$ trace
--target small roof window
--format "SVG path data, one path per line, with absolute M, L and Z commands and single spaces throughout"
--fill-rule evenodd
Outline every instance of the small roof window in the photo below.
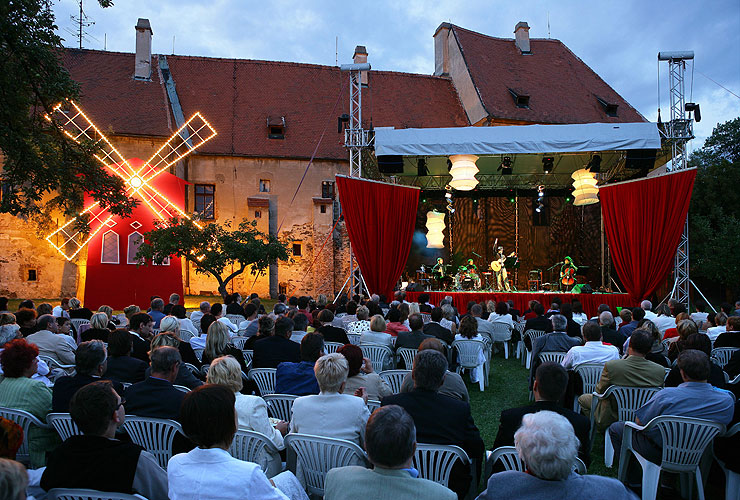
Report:
M 529 108 L 529 102 L 530 96 L 522 92 L 513 89 L 509 89 L 509 93 L 510 92 L 514 100 L 515 105 L 519 108 Z
M 277 116 L 268 116 L 267 120 L 268 134 L 268 138 L 273 139 L 284 139 L 286 126 L 285 121 L 285 117 L 283 116 L 275 117 Z
M 611 103 L 597 96 L 596 97 L 598 101 L 604 109 L 606 115 L 612 117 L 616 117 L 619 105 L 615 103 Z

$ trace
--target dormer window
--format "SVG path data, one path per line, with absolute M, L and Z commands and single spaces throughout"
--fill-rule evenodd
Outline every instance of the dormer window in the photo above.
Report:
M 524 108 L 529 109 L 529 102 L 530 96 L 518 91 L 512 89 L 508 89 L 514 100 L 515 105 L 519 108 Z
M 268 138 L 273 139 L 285 139 L 285 116 L 277 117 L 271 116 L 267 118 Z
M 617 113 L 619 104 L 614 103 L 610 103 L 603 99 L 597 96 L 596 98 L 603 108 L 607 116 L 613 117 L 617 117 Z

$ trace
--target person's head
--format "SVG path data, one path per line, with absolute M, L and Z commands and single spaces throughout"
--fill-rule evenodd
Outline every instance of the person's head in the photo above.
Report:
M 543 362 L 536 371 L 533 390 L 540 400 L 555 402 L 559 401 L 565 393 L 568 383 L 568 373 L 561 364 L 553 362 Z
M 695 349 L 685 349 L 678 355 L 677 364 L 681 372 L 682 377 L 685 382 L 706 382 L 709 377 L 711 369 L 709 358 L 706 353 Z
M 248 303 L 244 308 L 244 312 L 247 319 L 252 319 L 252 321 L 257 314 L 258 309 L 256 305 L 252 303 Z
M 638 322 L 642 320 L 645 316 L 645 310 L 640 307 L 636 307 L 632 309 L 632 320 Z
M 476 317 L 480 317 L 482 314 L 482 307 L 478 304 L 474 304 L 470 309 L 472 316 Z
M 127 356 L 130 354 L 132 347 L 132 338 L 128 331 L 124 329 L 118 329 L 110 333 L 108 340 L 108 352 L 110 356 Z
M 39 316 L 44 315 L 51 315 L 53 312 L 53 307 L 51 304 L 47 303 L 42 303 L 37 306 L 36 311 Z
M 293 331 L 304 332 L 307 330 L 308 320 L 307 316 L 301 313 L 299 313 L 294 316 L 293 320 Z
M 328 309 L 324 309 L 319 313 L 318 317 L 319 321 L 323 324 L 329 324 L 333 322 L 334 318 L 334 314 Z
M 572 309 L 574 314 L 583 314 L 583 307 L 581 302 L 575 299 L 572 303 Z
M 217 321 L 216 317 L 209 313 L 205 313 L 201 318 L 200 322 L 200 326 L 201 332 L 207 333 L 211 325 Z
M 310 301 L 308 296 L 302 296 L 298 298 L 298 304 L 297 302 L 298 309 L 303 310 L 307 309 L 308 306 Z
M 470 339 L 476 336 L 478 332 L 478 324 L 476 318 L 472 316 L 467 315 L 462 318 L 460 322 L 459 329 L 459 334 L 464 337 Z
M 315 362 L 321 357 L 324 352 L 324 336 L 317 332 L 313 332 L 305 335 L 302 337 L 300 345 L 300 353 L 302 361 Z
M 69 412 L 73 420 L 83 434 L 93 436 L 103 436 L 112 438 L 115 434 L 115 429 L 124 423 L 125 415 L 124 401 L 115 391 L 111 382 L 107 380 L 101 380 L 86 385 L 76 391 L 69 403 Z
M 602 337 L 601 331 L 600 327 L 598 323 L 594 321 L 588 321 L 583 325 L 582 329 L 582 333 L 586 341 L 600 341 Z
M 182 361 L 181 356 L 177 348 L 169 346 L 164 346 L 153 349 L 149 354 L 151 363 L 151 377 L 162 378 L 171 382 L 175 381 L 179 366 Z
M 172 316 L 173 316 L 178 319 L 184 319 L 187 317 L 186 310 L 185 306 L 181 304 L 177 304 L 172 307 L 171 312 Z
M 560 304 L 556 302 L 553 300 L 552 304 L 551 302 L 550 310 L 553 311 L 559 311 L 560 309 Z
M 227 346 L 230 342 L 230 331 L 227 325 L 219 321 L 214 321 L 208 328 L 204 352 L 212 359 L 221 356 L 225 351 Z
M 64 317 L 57 317 L 56 319 L 57 325 L 57 329 L 58 333 L 68 335 L 71 330 L 71 319 Z
M 551 322 L 553 327 L 553 331 L 560 332 L 566 331 L 568 322 L 566 317 L 562 315 L 558 314 L 553 314 L 551 317 Z
M 0 327 L 0 348 L 10 341 L 19 337 L 19 326 L 16 324 L 6 324 L 1 326 Z
M 726 324 L 726 331 L 740 331 L 740 316 L 732 316 L 727 319 Z
M 690 319 L 684 319 L 677 324 L 677 332 L 679 336 L 680 340 L 684 340 L 690 336 L 690 335 L 698 333 L 698 329 L 696 324 Z
M 577 457 L 579 443 L 572 426 L 566 418 L 552 411 L 542 411 L 535 413 L 523 415 L 521 426 L 515 434 L 514 439 L 516 448 L 520 458 L 526 463 L 529 471 L 532 475 L 538 478 L 552 481 L 563 480 L 571 474 Z
M 601 314 L 603 312 L 607 311 L 611 312 L 609 305 L 605 304 L 600 304 L 597 309 L 597 314 Z
M 495 309 L 495 313 L 499 315 L 503 315 L 508 314 L 509 310 L 509 307 L 507 303 L 503 301 L 501 301 L 496 304 Z
M 720 312 L 715 315 L 715 324 L 718 326 L 726 326 L 728 318 L 728 316 L 725 312 Z M 18 313 L 16 313 L 17 317 Z M 19 322 L 20 324 L 20 319 Z
M 113 310 L 110 306 L 106 305 L 101 305 L 98 309 L 98 313 L 102 313 L 106 314 L 107 317 L 109 321 L 110 321 L 113 315 Z
M 640 305 L 640 306 L 643 310 L 648 311 L 652 310 L 652 306 L 653 308 L 651 301 L 647 300 L 643 300 Z
M 654 342 L 660 341 L 662 336 L 659 330 L 655 324 L 651 321 L 645 318 L 639 322 L 637 326 L 637 329 L 647 330 L 652 334 Z
M 294 322 L 291 318 L 284 317 L 276 319 L 274 328 L 276 336 L 281 336 L 286 338 L 290 338 L 294 329 Z
M 401 313 L 398 307 L 391 307 L 387 315 L 388 322 L 392 322 L 396 323 L 400 322 L 401 318 Z
M 447 358 L 439 352 L 431 349 L 418 352 L 413 361 L 412 376 L 415 388 L 426 390 L 437 391 L 442 384 L 448 367 Z
M 179 335 L 180 328 L 180 324 L 177 318 L 171 315 L 161 318 L 160 325 L 160 333 L 169 332 Z
M 210 314 L 212 314 L 216 319 L 220 318 L 223 314 L 223 305 L 220 303 L 216 303 L 211 305 Z
M 288 309 L 286 305 L 283 303 L 280 302 L 276 303 L 273 309 L 273 314 L 276 316 L 280 316 L 285 314 Z
M 91 328 L 98 329 L 106 329 L 108 324 L 109 320 L 108 316 L 102 312 L 97 313 L 93 314 L 90 320 L 90 324 Z
M 128 322 L 130 323 L 133 316 L 141 312 L 140 307 L 136 305 L 129 305 L 123 309 L 123 312 Z
M 400 317 L 399 322 L 403 322 L 407 320 L 410 313 L 410 309 L 409 304 L 405 303 L 401 303 L 398 307 L 398 311 L 400 312 Z
M 411 466 L 412 458 L 416 448 L 416 431 L 413 419 L 400 405 L 388 405 L 375 410 L 367 422 L 365 432 L 365 447 L 370 461 L 376 466 L 389 469 L 406 468 Z
M 298 298 L 294 296 L 291 296 L 288 300 L 288 304 L 290 308 L 297 308 L 298 304 Z M 346 302 L 346 297 L 344 297 L 343 298 Z
M 443 313 L 441 308 L 437 307 L 437 308 L 432 309 L 430 317 L 431 321 L 436 322 L 438 323 L 442 318 L 443 317 Z
M 81 302 L 78 298 L 74 297 L 69 299 L 69 303 L 70 309 L 71 309 L 75 310 L 81 308 Z
M 38 330 L 45 330 L 50 331 L 56 333 L 58 329 L 57 328 L 56 318 L 50 314 L 46 314 L 40 316 L 37 321 L 37 326 Z
M 207 375 L 206 383 L 211 384 L 216 384 L 224 386 L 236 393 L 242 390 L 243 384 L 241 368 L 239 362 L 231 356 L 222 356 L 215 359 L 210 365 Z
M 625 324 L 631 322 L 632 320 L 632 313 L 631 309 L 627 308 L 622 308 L 619 314 L 620 317 Z
M 180 340 L 171 332 L 164 332 L 158 334 L 154 336 L 151 342 L 151 350 L 161 347 L 167 346 L 172 347 L 179 348 Z
M 19 309 L 15 314 L 16 321 L 20 327 L 28 328 L 32 327 L 36 324 L 36 320 L 37 316 L 36 311 L 32 309 L 27 309 Z
M 0 495 L 1 500 L 23 500 L 27 499 L 26 490 L 28 486 L 29 477 L 25 467 L 17 461 L 5 458 L 0 458 L 0 492 L 5 492 Z
M 314 367 L 314 372 L 322 393 L 330 393 L 341 392 L 342 386 L 346 382 L 349 372 L 348 361 L 341 353 L 332 353 L 319 357 L 316 361 Z
M 534 306 L 533 311 L 537 316 L 541 316 L 544 315 L 545 311 L 544 307 L 541 303 L 537 302 Z
M 348 373 L 348 377 L 352 377 L 358 374 L 363 364 L 363 354 L 361 349 L 359 346 L 351 344 L 345 344 L 336 351 L 342 355 L 347 359 L 349 371 Z
M 671 310 L 668 306 L 667 304 L 662 304 L 658 305 L 654 312 L 660 316 L 667 316 L 667 317 L 671 316 Z
M 75 353 L 75 366 L 77 374 L 92 376 L 101 376 L 105 373 L 107 366 L 107 351 L 104 343 L 99 340 L 93 340 L 80 343 Z
M 144 337 L 148 336 L 151 332 L 154 324 L 152 317 L 146 313 L 138 313 L 133 315 L 130 321 L 130 330 L 135 332 Z
M 169 298 L 169 302 L 170 304 L 175 305 L 179 304 L 180 298 L 179 294 L 175 293 L 172 293 Z
M 690 318 L 688 314 L 689 313 L 681 312 L 675 314 L 675 322 L 677 326 L 681 321 L 682 321 L 686 320 Z
M 356 311 L 356 315 L 358 320 L 367 320 L 369 316 L 369 311 L 368 307 L 364 306 L 359 306 Z
M 261 336 L 270 336 L 273 334 L 275 326 L 275 321 L 270 317 L 266 315 L 260 317 L 258 321 L 258 334 Z
M 200 313 L 201 311 L 204 315 L 210 312 L 210 308 L 211 308 L 210 304 L 208 301 L 204 301 L 200 303 L 199 307 Z
M 654 340 L 651 331 L 636 329 L 630 337 L 629 344 L 629 354 L 632 355 L 645 356 L 651 351 Z
M 710 356 L 712 347 L 711 340 L 707 335 L 699 333 L 695 333 L 688 336 L 683 344 L 684 351 L 686 349 L 694 349 L 703 352 L 708 356 Z
M 6 378 L 14 378 L 29 377 L 36 372 L 37 358 L 39 351 L 38 347 L 34 344 L 27 343 L 25 339 L 15 339 L 5 344 L 3 351 L 0 354 L 0 364 Z
M 0 311 L 7 311 L 8 309 L 8 304 L 9 300 L 7 297 L 1 296 L 0 299 Z M 67 298 L 67 302 L 68 304 L 68 300 Z
M 161 298 L 157 297 L 158 298 L 155 298 L 151 301 L 150 306 L 152 311 L 162 311 L 164 307 L 164 302 Z
M 6 312 L 7 313 L 0 313 L 0 326 L 12 324 L 17 324 L 17 320 L 15 314 Z
M 235 408 L 235 393 L 230 388 L 217 384 L 207 384 L 196 388 L 185 395 L 180 411 L 180 421 L 184 434 L 200 448 L 212 448 L 216 447 L 228 449 L 237 430 L 237 422 Z
M 607 328 L 614 328 L 615 322 L 612 313 L 608 311 L 603 311 L 599 316 L 599 324 Z
M 442 344 L 441 340 L 435 337 L 431 337 L 423 340 L 420 344 L 418 350 L 419 351 L 430 349 L 441 353 L 444 355 L 446 354 L 446 350 L 444 345 Z
M 371 318 L 370 327 L 371 331 L 376 332 L 383 332 L 387 329 L 387 324 L 384 318 L 380 315 L 376 315 Z
M 441 308 L 445 319 L 446 319 L 450 321 L 454 321 L 456 314 L 455 310 L 451 304 L 447 303 L 441 306 Z
M 408 319 L 409 323 L 409 326 L 412 331 L 419 331 L 423 329 L 424 323 L 423 319 L 419 313 L 415 313 L 410 315 Z
M 430 298 L 429 294 L 423 293 L 418 296 L 418 303 L 421 304 L 425 304 L 429 302 Z

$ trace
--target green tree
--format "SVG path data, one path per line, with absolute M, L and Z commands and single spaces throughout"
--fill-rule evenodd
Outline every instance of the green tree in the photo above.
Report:
M 689 212 L 690 236 L 692 272 L 726 286 L 736 297 L 740 292 L 740 261 L 735 254 L 740 247 L 740 189 L 740 117 L 717 126 L 702 148 L 693 153 L 690 158 L 690 165 L 698 168 Z
M 225 298 L 228 293 L 227 286 L 230 281 L 241 274 L 249 267 L 252 275 L 262 274 L 271 263 L 288 260 L 289 256 L 287 246 L 279 241 L 275 236 L 262 233 L 256 229 L 256 222 L 243 220 L 235 230 L 231 230 L 230 223 L 220 224 L 210 223 L 198 228 L 192 220 L 175 217 L 166 224 L 158 223 L 155 229 L 144 234 L 144 240 L 137 254 L 138 259 L 150 259 L 159 264 L 172 255 L 182 258 L 194 266 L 196 273 L 211 275 L 219 282 L 218 292 Z
M 3 185 L 0 212 L 43 221 L 46 215 L 58 210 L 69 216 L 79 213 L 85 191 L 115 214 L 125 216 L 130 214 L 135 202 L 125 196 L 123 180 L 109 173 L 93 156 L 97 149 L 94 144 L 87 143 L 77 144 L 67 138 L 56 124 L 45 119 L 55 105 L 66 99 L 78 99 L 80 89 L 61 64 L 62 39 L 54 33 L 57 28 L 50 0 L 7 0 L 0 3 L 0 126 L 0 151 L 2 155 L 2 170 L 0 177 Z M 102 7 L 112 6 L 111 0 L 98 0 Z

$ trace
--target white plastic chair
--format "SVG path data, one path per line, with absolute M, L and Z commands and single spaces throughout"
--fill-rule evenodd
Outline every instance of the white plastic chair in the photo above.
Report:
M 193 348 L 194 353 L 198 360 L 201 361 L 202 361 L 202 357 L 204 350 L 203 348 Z
M 503 343 L 504 351 L 505 355 L 505 359 L 508 359 L 509 351 L 509 341 L 511 340 L 512 332 L 512 328 L 508 324 L 504 323 L 496 322 L 492 322 L 493 332 L 493 343 Z
M 245 362 L 247 366 L 251 366 L 254 351 L 252 350 L 246 350 L 242 349 L 242 352 L 245 358 Z
M 173 420 L 147 417 L 140 417 L 132 415 L 126 415 L 123 426 L 133 442 L 137 444 L 152 453 L 161 467 L 166 470 L 168 462 L 172 455 L 172 446 L 174 438 L 177 433 L 183 433 L 182 429 L 179 423 Z
M 532 352 L 529 348 L 528 350 L 523 340 L 527 337 L 529 337 L 531 341 L 531 345 L 534 346 L 534 342 L 539 338 L 547 334 L 547 332 L 540 330 L 533 330 L 529 329 L 523 336 L 522 345 L 523 352 L 523 356 L 522 361 L 526 369 L 530 369 Z
M 268 394 L 262 396 L 267 406 L 269 414 L 273 417 L 290 423 L 292 416 L 292 407 L 295 400 L 299 396 L 286 394 Z
M 712 349 L 710 358 L 724 370 L 725 365 L 729 362 L 732 356 L 735 352 L 740 351 L 740 348 L 721 347 Z
M 179 335 L 181 340 L 187 342 L 189 342 L 194 336 L 193 332 L 190 331 L 186 329 L 181 328 L 180 331 Z
M 366 405 L 368 409 L 371 414 L 377 409 L 381 407 L 381 402 L 376 400 L 371 400 L 369 399 L 366 404 Z
M 457 350 L 458 356 L 458 364 L 456 370 L 458 374 L 464 369 L 478 370 L 478 381 L 481 392 L 484 391 L 485 386 L 488 382 L 488 371 L 487 362 L 479 367 L 479 353 L 482 352 L 485 354 L 486 345 L 484 341 L 476 339 L 465 339 L 463 340 L 455 340 L 452 345 L 452 351 Z
M 384 380 L 389 386 L 393 392 L 394 395 L 400 393 L 401 386 L 403 381 L 407 374 L 411 373 L 411 370 L 405 370 L 398 369 L 394 370 L 386 370 L 379 373 L 380 378 Z
M 593 393 L 590 418 L 591 420 L 591 442 L 593 446 L 593 437 L 595 430 L 595 416 L 596 408 L 600 401 L 608 399 L 610 396 L 614 398 L 617 404 L 618 412 L 618 421 L 625 422 L 634 422 L 636 411 L 650 400 L 655 393 L 659 392 L 660 388 L 654 387 L 633 387 L 612 385 L 602 394 Z M 609 432 L 605 432 L 604 457 L 605 466 L 609 467 L 613 466 L 614 451 Z M 602 404 L 610 404 L 608 400 Z
M 582 382 L 582 394 L 590 394 L 594 392 L 603 371 L 604 365 L 603 363 L 583 363 L 574 367 L 574 372 L 579 376 Z M 574 400 L 574 404 L 573 411 L 580 412 L 581 408 L 578 402 L 578 398 L 580 394 L 576 394 Z
M 393 369 L 393 363 L 394 355 L 392 350 L 386 345 L 369 343 L 359 345 L 363 353 L 363 356 L 371 360 L 374 372 L 379 373 L 389 366 Z
M 642 500 L 655 500 L 661 471 L 695 475 L 700 500 L 704 500 L 704 488 L 699 464 L 703 454 L 714 438 L 725 430 L 725 425 L 708 420 L 686 417 L 662 415 L 654 418 L 644 426 L 640 426 L 633 422 L 625 422 L 622 443 L 618 478 L 625 483 L 627 477 L 627 466 L 630 451 L 642 467 Z M 652 462 L 641 456 L 632 446 L 632 435 L 634 431 L 648 432 L 656 427 L 662 438 L 662 457 L 659 465 Z
M 324 482 L 327 472 L 334 468 L 367 463 L 366 456 L 363 450 L 354 442 L 338 439 L 295 433 L 285 435 L 285 446 L 296 455 L 296 463 L 294 472 L 310 495 L 324 496 Z
M 184 393 L 186 393 L 190 392 L 190 388 L 181 385 L 173 384 L 173 387 L 178 390 Z
M 418 352 L 418 349 L 408 348 L 399 348 L 397 351 L 397 355 L 403 360 L 405 369 L 407 370 L 411 370 L 413 365 L 413 360 Z
M 237 326 L 245 319 L 242 315 L 236 314 L 226 314 L 225 317 L 232 323 Z
M 249 370 L 248 378 L 254 380 L 259 389 L 261 395 L 275 394 L 276 368 L 259 368 Z
M 453 465 L 459 460 L 465 465 L 470 465 L 470 459 L 463 449 L 454 445 L 426 444 L 418 443 L 413 458 L 413 465 L 419 472 L 419 477 L 433 481 L 447 487 L 452 469 Z
M 360 345 L 361 334 L 359 334 L 347 333 L 348 340 L 349 340 L 351 344 L 356 345 Z
M 183 364 L 186 368 L 190 370 L 193 375 L 197 378 L 199 378 L 201 373 L 201 370 L 197 367 L 191 363 L 183 362 Z
M 70 320 L 71 323 L 74 328 L 75 332 L 80 332 L 80 327 L 83 325 L 89 325 L 90 321 L 86 319 L 79 318 L 75 318 Z
M 235 458 L 245 461 L 257 463 L 268 477 L 272 477 L 282 471 L 282 463 L 279 455 L 279 451 L 267 436 L 253 430 L 238 429 L 230 446 L 229 453 Z
M 713 456 L 724 472 L 726 477 L 726 500 L 740 500 L 740 473 L 735 472 L 727 468 L 725 463 L 715 456 Z M 730 437 L 740 432 L 740 423 L 736 423 L 724 434 L 720 437 Z
M 506 471 L 513 471 L 526 472 L 526 466 L 519 456 L 518 452 L 514 446 L 501 446 L 490 452 L 487 458 L 485 466 L 483 478 L 486 482 L 492 473 L 495 464 L 500 461 Z M 580 475 L 584 475 L 588 472 L 585 464 L 578 456 L 573 466 L 573 471 Z
M 339 348 L 341 348 L 344 344 L 337 342 L 325 342 L 324 345 L 326 354 L 335 353 L 337 352 Z
M 81 432 L 69 413 L 49 413 L 46 419 L 49 425 L 53 427 L 57 432 L 62 440 L 63 441 L 74 435 L 81 435 Z
M 540 352 L 538 356 L 541 363 L 548 362 L 552 362 L 556 363 L 561 364 L 566 354 L 565 352 L 559 352 L 547 351 L 545 352 Z
M 16 423 L 23 429 L 23 441 L 16 454 L 16 460 L 27 465 L 30 461 L 30 455 L 28 445 L 28 440 L 29 430 L 32 425 L 47 429 L 51 427 L 46 424 L 27 411 L 14 409 L 5 407 L 0 407 L 0 416 Z
M 148 500 L 144 497 L 137 494 L 130 494 L 111 492 L 107 492 L 89 489 L 63 488 L 55 488 L 48 491 L 46 498 L 48 500 Z
M 231 338 L 231 344 L 235 346 L 238 350 L 243 350 L 244 345 L 248 339 L 248 337 L 244 337 L 236 336 Z
M 51 357 L 47 355 L 41 355 L 41 354 L 37 356 L 39 359 L 44 361 L 48 366 L 50 370 L 57 368 L 59 368 L 67 372 L 67 370 L 72 370 L 76 368 L 76 365 L 72 364 L 63 364 Z

